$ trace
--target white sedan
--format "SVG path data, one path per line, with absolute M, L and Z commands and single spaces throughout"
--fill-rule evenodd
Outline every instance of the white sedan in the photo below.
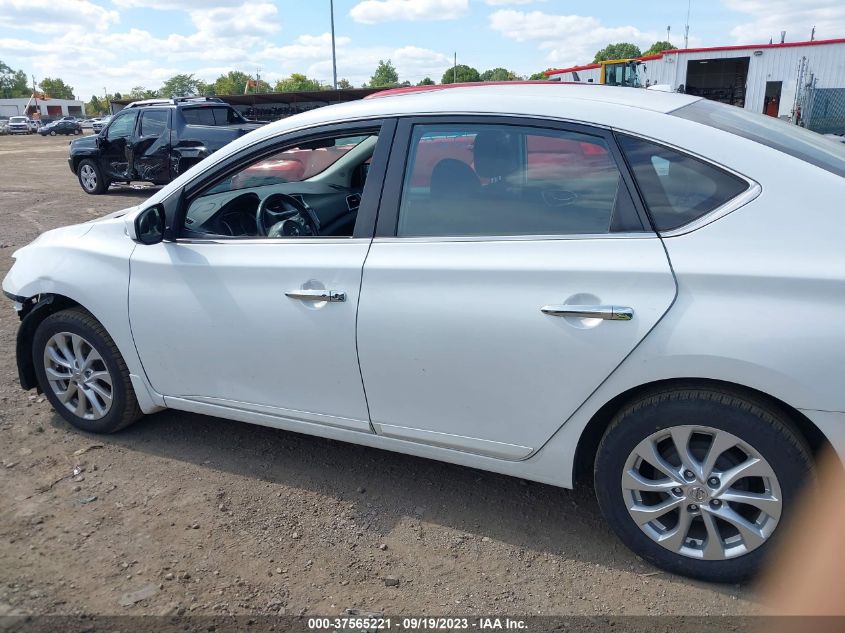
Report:
M 311 111 L 262 127 L 207 158 L 140 205 L 90 223 L 52 230 L 21 250 L 2 287 L 22 317 L 17 356 L 22 387 L 40 389 L 65 420 L 85 431 L 111 433 L 162 407 L 202 413 L 447 461 L 568 488 L 593 481 L 601 509 L 620 538 L 640 556 L 669 571 L 709 580 L 734 581 L 755 572 L 798 501 L 816 454 L 827 446 L 845 456 L 845 393 L 841 358 L 845 347 L 845 223 L 842 216 L 844 147 L 787 123 L 687 95 L 600 86 L 514 84 L 411 91 Z

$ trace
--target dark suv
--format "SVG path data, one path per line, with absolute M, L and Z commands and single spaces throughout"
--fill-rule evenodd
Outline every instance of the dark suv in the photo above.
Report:
M 233 108 L 219 99 L 203 97 L 198 98 L 153 99 L 131 103 L 113 117 L 98 135 L 85 137 L 72 142 L 68 159 L 70 169 L 76 174 L 83 189 L 90 194 L 102 194 L 115 182 L 147 181 L 156 184 L 166 184 L 192 166 L 236 138 L 260 126 L 249 122 Z

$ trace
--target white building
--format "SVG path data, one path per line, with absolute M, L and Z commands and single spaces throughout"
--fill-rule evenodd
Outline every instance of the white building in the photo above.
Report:
M 56 99 L 38 99 L 37 102 L 27 97 L 20 98 L 0 99 L 0 116 L 6 117 L 23 115 L 32 116 L 37 112 L 40 118 L 60 118 L 64 116 L 73 116 L 80 117 L 84 116 L 84 102 L 76 100 Z
M 816 130 L 809 118 L 812 111 L 814 119 L 838 117 L 845 127 L 845 39 L 740 46 L 729 46 L 672 50 L 640 58 L 639 75 L 642 83 L 649 85 L 667 85 L 671 90 L 686 92 L 773 116 L 790 118 Z M 597 63 L 581 66 L 546 71 L 549 80 L 600 83 L 600 67 Z

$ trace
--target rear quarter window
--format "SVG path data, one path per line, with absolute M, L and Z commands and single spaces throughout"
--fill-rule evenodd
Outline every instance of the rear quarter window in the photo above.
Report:
M 706 162 L 656 143 L 625 135 L 618 135 L 619 144 L 634 174 L 638 187 L 657 231 L 667 231 L 679 228 L 711 212 L 737 196 L 749 188 L 748 181 Z

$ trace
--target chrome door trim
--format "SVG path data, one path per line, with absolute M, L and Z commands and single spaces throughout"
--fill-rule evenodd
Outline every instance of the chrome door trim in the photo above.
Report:
M 318 302 L 322 301 L 331 302 L 345 302 L 347 297 L 345 292 L 341 291 L 318 289 L 300 289 L 302 290 L 288 291 L 284 293 L 288 298 L 304 301 L 311 301 Z
M 548 305 L 541 308 L 542 313 L 552 316 L 586 318 L 596 318 L 605 320 L 624 321 L 629 321 L 633 319 L 634 312 L 633 308 L 613 305 Z
M 735 211 L 749 203 L 758 197 L 762 192 L 762 186 L 735 172 L 730 172 L 735 175 L 739 176 L 750 183 L 750 187 L 746 190 L 717 208 L 689 223 L 675 229 L 659 232 L 661 238 L 671 238 L 689 233 L 705 226 Z M 731 171 L 724 168 L 727 171 Z

